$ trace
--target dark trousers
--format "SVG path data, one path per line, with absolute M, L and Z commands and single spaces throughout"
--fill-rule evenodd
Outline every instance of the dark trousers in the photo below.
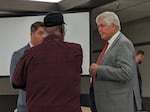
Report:
M 90 107 L 92 112 L 97 112 L 96 105 L 95 106 L 95 101 L 94 92 L 93 83 L 91 83 L 90 88 Z

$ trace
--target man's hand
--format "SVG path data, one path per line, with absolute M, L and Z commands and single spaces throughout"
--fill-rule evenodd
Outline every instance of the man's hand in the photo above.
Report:
M 89 73 L 93 76 L 94 75 L 96 75 L 97 67 L 98 69 L 99 65 L 95 63 L 92 63 L 89 69 Z

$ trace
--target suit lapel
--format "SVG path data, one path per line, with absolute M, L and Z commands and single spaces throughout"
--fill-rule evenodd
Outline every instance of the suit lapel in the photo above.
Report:
M 122 35 L 122 33 L 120 33 L 116 39 L 114 41 L 107 51 L 104 55 L 104 56 L 103 58 L 101 63 L 102 65 L 104 61 L 106 56 L 111 54 L 111 50 L 117 43 L 121 37 Z
M 29 48 L 31 48 L 29 42 L 26 46 L 27 50 Z
M 119 40 L 121 37 L 122 33 L 120 33 L 116 39 L 114 41 L 108 50 L 109 50 L 116 45 Z

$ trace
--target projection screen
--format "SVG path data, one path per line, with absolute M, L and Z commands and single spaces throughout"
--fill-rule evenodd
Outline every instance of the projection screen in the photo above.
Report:
M 26 45 L 29 42 L 30 38 L 30 25 L 36 21 L 43 21 L 43 17 L 46 15 L 41 15 L 43 16 L 32 16 L 18 17 L 0 18 L 0 40 L 0 65 L 0 76 L 9 76 L 10 73 L 9 72 L 11 57 L 14 51 L 15 51 Z M 83 51 L 83 63 L 82 67 L 83 71 L 82 75 L 88 75 L 88 70 L 90 62 L 90 33 L 89 16 L 89 12 L 80 12 L 78 13 L 68 13 L 64 14 L 64 17 L 66 25 L 65 24 L 66 30 L 65 41 L 73 42 L 81 44 Z

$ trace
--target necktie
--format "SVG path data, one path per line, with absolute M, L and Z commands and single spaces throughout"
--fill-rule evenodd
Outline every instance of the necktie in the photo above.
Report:
M 105 45 L 101 53 L 100 54 L 100 55 L 96 63 L 99 65 L 101 64 L 101 62 L 106 50 L 107 50 L 109 44 L 108 41 L 105 43 Z M 96 75 L 97 74 L 93 75 L 93 80 L 92 81 L 94 87 L 96 76 Z
M 106 50 L 107 50 L 109 44 L 110 43 L 106 42 L 104 47 L 96 63 L 99 65 L 101 64 L 101 62 Z

